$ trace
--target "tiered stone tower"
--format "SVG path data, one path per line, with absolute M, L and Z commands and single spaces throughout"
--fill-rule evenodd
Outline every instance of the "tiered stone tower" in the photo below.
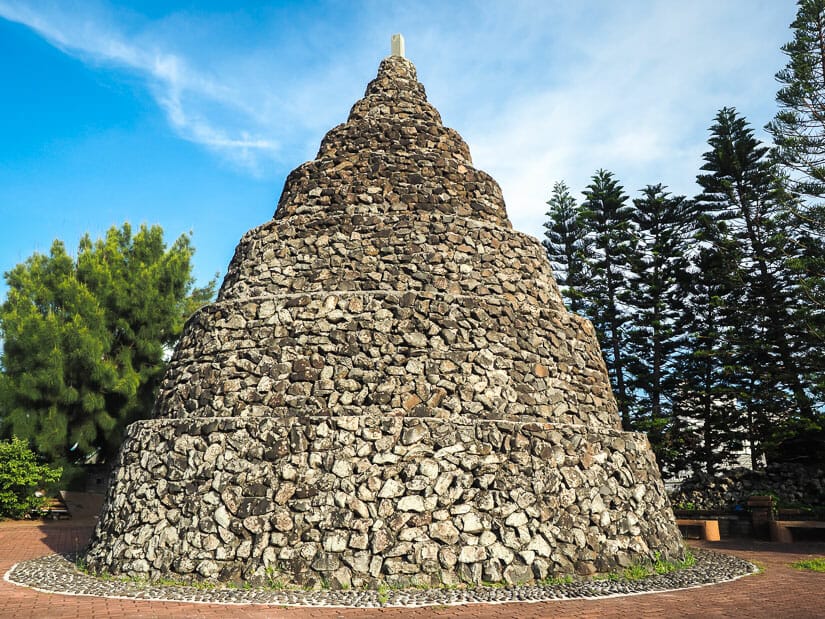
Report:
M 497 182 L 473 167 L 467 145 L 428 102 L 412 63 L 400 56 L 387 57 L 347 121 L 326 134 L 316 158 L 290 173 L 273 219 L 242 237 L 216 302 L 199 310 L 188 322 L 158 396 L 153 419 L 129 426 L 102 516 L 85 559 L 92 569 L 155 578 L 267 581 L 335 587 L 494 581 L 525 582 L 560 574 L 605 572 L 656 556 L 679 558 L 683 548 L 652 452 L 644 435 L 623 432 L 592 325 L 565 310 L 543 249 L 536 239 L 512 230 Z

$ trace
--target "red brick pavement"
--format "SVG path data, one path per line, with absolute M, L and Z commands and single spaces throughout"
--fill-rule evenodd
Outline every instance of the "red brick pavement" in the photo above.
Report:
M 748 617 L 802 619 L 825 618 L 825 574 L 798 571 L 790 567 L 791 563 L 806 557 L 825 555 L 825 542 L 814 542 L 783 545 L 751 541 L 723 542 L 708 547 L 729 552 L 755 562 L 764 568 L 763 573 L 743 578 L 733 582 L 690 590 L 606 599 L 522 604 L 485 605 L 478 604 L 410 609 L 341 609 L 291 608 L 276 606 L 236 606 L 159 602 L 86 597 L 42 593 L 1 581 L 0 586 L 0 617 L 29 618 L 173 617 L 177 618 L 200 617 L 336 618 L 457 617 L 470 619 L 597 618 L 651 618 L 668 617 L 735 618 Z M 41 523 L 0 522 L 0 573 L 5 574 L 15 562 L 53 553 L 69 551 L 83 546 L 91 531 L 90 520 Z

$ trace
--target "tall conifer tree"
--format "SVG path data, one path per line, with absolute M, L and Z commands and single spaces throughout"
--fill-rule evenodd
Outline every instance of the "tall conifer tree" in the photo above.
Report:
M 804 201 L 795 205 L 789 216 L 793 229 L 793 241 L 799 249 L 788 265 L 799 277 L 799 302 L 795 311 L 805 330 L 805 337 L 818 343 L 810 356 L 817 357 L 822 367 L 822 348 L 825 341 L 825 225 L 825 0 L 799 0 L 795 19 L 792 23 L 793 39 L 781 48 L 788 60 L 786 66 L 775 75 L 781 87 L 775 97 L 780 110 L 766 127 L 774 140 L 777 156 L 787 175 L 792 189 L 803 196 Z M 820 397 L 825 387 L 825 382 L 820 374 L 816 382 Z
M 782 47 L 782 51 L 788 58 L 788 64 L 775 75 L 781 87 L 776 96 L 779 110 L 766 129 L 774 138 L 780 160 L 792 173 L 794 188 L 797 192 L 819 199 L 825 197 L 825 0 L 799 0 L 796 18 L 791 25 L 794 35 L 793 40 Z M 816 212 L 819 227 L 823 225 L 823 212 L 820 206 Z
M 737 329 L 735 309 L 741 300 L 741 288 L 735 276 L 740 257 L 737 244 L 727 235 L 725 222 L 717 222 L 706 216 L 700 218 L 700 230 L 697 236 L 699 246 L 692 256 L 691 272 L 682 279 L 680 291 L 685 309 L 679 326 L 687 336 L 676 352 L 671 423 L 664 438 L 673 471 L 692 469 L 695 473 L 700 465 L 709 476 L 729 466 L 743 445 L 743 439 L 750 429 L 749 421 L 742 418 L 739 408 L 736 374 L 742 370 L 737 366 L 735 340 Z
M 632 215 L 637 241 L 634 246 L 632 265 L 634 276 L 628 300 L 633 316 L 629 328 L 629 348 L 633 350 L 630 387 L 637 396 L 635 417 L 637 428 L 646 430 L 654 445 L 661 445 L 664 432 L 671 419 L 671 395 L 675 386 L 675 354 L 682 338 L 684 308 L 679 284 L 687 268 L 686 254 L 694 226 L 694 211 L 692 203 L 683 196 L 672 196 L 660 185 L 649 185 L 643 189 L 641 197 L 633 200 L 635 207 Z
M 807 386 L 811 373 L 795 316 L 793 300 L 794 281 L 787 267 L 788 256 L 795 250 L 782 216 L 790 197 L 784 189 L 775 165 L 768 156 L 768 150 L 757 141 L 746 121 L 731 108 L 723 108 L 716 116 L 709 141 L 710 149 L 702 156 L 705 162 L 697 181 L 704 191 L 697 199 L 706 210 L 714 212 L 717 220 L 725 222 L 741 256 L 734 272 L 744 295 L 737 309 L 737 358 L 742 371 L 738 375 L 741 381 L 739 396 L 751 416 L 772 411 L 776 421 L 791 416 L 813 421 L 816 415 Z M 769 436 L 754 436 L 757 441 L 768 442 Z
M 582 205 L 582 218 L 592 240 L 588 248 L 587 264 L 588 276 L 582 287 L 588 315 L 599 334 L 601 344 L 613 385 L 624 427 L 628 429 L 632 426 L 631 409 L 632 393 L 628 384 L 629 351 L 627 347 L 628 329 L 627 301 L 629 284 L 628 279 L 631 275 L 630 259 L 633 241 L 632 224 L 632 208 L 628 204 L 628 197 L 612 173 L 602 169 L 594 174 L 584 193 L 585 199 Z
M 542 243 L 546 250 L 554 271 L 555 276 L 563 296 L 568 302 L 570 310 L 575 313 L 581 313 L 583 309 L 582 287 L 585 279 L 586 231 L 582 223 L 581 210 L 564 182 L 556 182 L 553 187 L 551 198 L 547 202 L 549 209 L 546 214 L 548 219 L 545 223 L 545 238 Z
M 745 119 L 732 108 L 724 108 L 717 114 L 708 143 L 711 148 L 704 155 L 703 172 L 696 179 L 703 190 L 698 199 L 709 208 L 716 210 L 718 218 L 726 220 L 743 253 L 743 258 L 738 267 L 740 279 L 750 298 L 742 309 L 742 354 L 751 358 L 752 370 L 762 375 L 759 382 L 768 390 L 776 388 L 775 382 L 791 391 L 799 415 L 810 418 L 813 414 L 812 404 L 805 390 L 803 361 L 795 353 L 789 334 L 793 333 L 791 301 L 788 296 L 791 281 L 786 265 L 789 235 L 782 227 L 781 214 L 784 200 L 790 199 L 783 190 L 776 167 L 768 157 L 768 148 L 759 144 Z

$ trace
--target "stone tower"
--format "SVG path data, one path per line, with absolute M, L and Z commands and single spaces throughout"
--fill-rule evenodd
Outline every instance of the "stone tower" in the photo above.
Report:
M 91 569 L 154 578 L 267 581 L 339 587 L 495 581 L 526 582 L 560 574 L 605 572 L 655 557 L 680 558 L 683 548 L 654 458 L 645 436 L 621 431 L 616 406 L 592 325 L 565 310 L 543 249 L 534 238 L 512 230 L 498 184 L 473 166 L 467 146 L 428 102 L 411 62 L 399 55 L 386 58 L 347 120 L 325 135 L 316 158 L 290 173 L 273 219 L 242 236 L 217 299 L 189 319 L 157 398 L 153 418 L 130 426 L 86 560 Z

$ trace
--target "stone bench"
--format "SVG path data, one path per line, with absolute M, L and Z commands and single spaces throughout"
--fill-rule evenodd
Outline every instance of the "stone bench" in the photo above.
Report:
M 675 520 L 678 527 L 699 527 L 701 538 L 707 541 L 720 541 L 719 525 L 717 519 L 695 519 L 679 518 Z
M 793 536 L 790 530 L 794 528 L 820 529 L 825 528 L 825 521 L 784 520 L 769 521 L 771 541 L 785 543 L 789 543 L 793 542 Z

